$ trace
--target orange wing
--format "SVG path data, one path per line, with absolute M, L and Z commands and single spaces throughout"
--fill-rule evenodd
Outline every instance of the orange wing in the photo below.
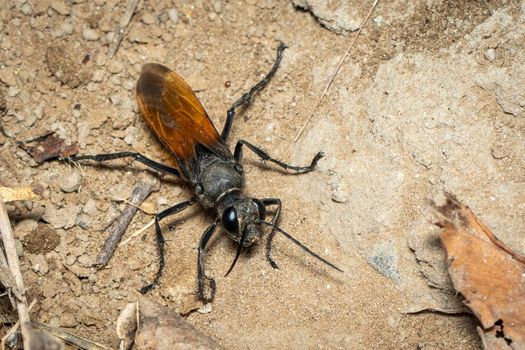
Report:
M 182 176 L 191 182 L 199 173 L 199 164 L 196 152 L 196 146 L 201 145 L 225 160 L 233 158 L 207 114 L 190 87 L 180 76 L 163 65 L 157 64 L 145 64 L 143 68 L 136 87 L 138 103 L 144 118 L 157 136 L 175 156 L 177 160 L 177 164 Z

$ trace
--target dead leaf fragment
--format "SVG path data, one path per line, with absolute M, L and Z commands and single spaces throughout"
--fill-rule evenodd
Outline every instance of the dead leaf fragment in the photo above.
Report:
M 483 340 L 488 349 L 525 349 L 525 270 L 524 257 L 515 252 L 500 241 L 496 237 L 472 212 L 467 206 L 461 204 L 453 197 L 449 195 L 446 204 L 440 207 L 434 206 L 441 219 L 438 225 L 444 227 L 440 237 L 447 254 L 448 270 L 456 290 L 464 296 L 466 305 L 472 310 L 482 325 Z
M 67 146 L 64 140 L 56 136 L 54 132 L 50 132 L 29 141 L 19 143 L 19 146 L 31 155 L 37 163 L 41 163 L 47 160 L 58 157 L 63 158 L 77 154 L 79 150 L 76 142 Z
M 41 192 L 39 187 L 22 186 L 24 187 L 0 187 L 0 196 L 4 202 L 10 202 L 22 200 L 36 200 L 40 198 Z

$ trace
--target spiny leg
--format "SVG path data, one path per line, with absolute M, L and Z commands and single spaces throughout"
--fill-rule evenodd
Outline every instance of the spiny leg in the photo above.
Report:
M 216 221 L 206 229 L 201 237 L 199 244 L 198 255 L 198 298 L 206 302 L 211 302 L 214 297 L 216 289 L 216 284 L 213 278 L 208 277 L 205 275 L 204 260 L 205 252 L 205 248 L 210 239 L 215 231 L 217 225 Z M 209 280 L 210 286 L 210 295 L 207 299 L 204 294 L 205 284 L 205 280 Z
M 268 161 L 272 162 L 286 170 L 292 170 L 299 174 L 307 173 L 315 169 L 317 163 L 325 154 L 322 152 L 317 153 L 312 160 L 311 164 L 308 166 L 295 166 L 287 164 L 279 160 L 272 158 L 267 152 L 260 148 L 244 140 L 239 140 L 236 145 L 234 152 L 234 157 L 237 163 L 241 162 L 243 157 L 242 146 L 245 145 L 258 156 L 264 161 Z
M 260 200 L 266 207 L 272 205 L 277 205 L 277 208 L 274 214 L 270 223 L 274 226 L 277 225 L 281 212 L 282 204 L 280 199 L 276 198 L 266 198 Z M 273 259 L 271 255 L 272 241 L 277 231 L 272 227 L 271 231 L 267 238 L 266 245 L 266 256 L 267 260 L 274 269 L 278 268 L 277 263 Z
M 164 218 L 170 215 L 180 212 L 195 203 L 195 198 L 191 199 L 177 204 L 176 205 L 166 209 L 159 213 L 155 217 L 155 225 L 157 244 L 157 251 L 159 259 L 159 265 L 153 282 L 141 288 L 140 292 L 144 294 L 154 288 L 158 283 L 162 274 L 164 266 L 164 248 L 165 242 L 160 226 L 159 222 Z
M 229 136 L 232 126 L 236 108 L 242 105 L 249 105 L 253 96 L 258 92 L 264 88 L 272 78 L 276 72 L 279 66 L 282 59 L 282 53 L 287 47 L 285 44 L 281 43 L 277 49 L 276 59 L 271 69 L 263 79 L 254 86 L 231 106 L 227 112 L 227 116 L 221 135 L 222 140 L 226 142 Z
M 93 160 L 99 162 L 109 161 L 111 160 L 123 158 L 132 158 L 155 170 L 170 174 L 180 178 L 180 174 L 178 169 L 165 165 L 148 158 L 144 156 L 139 153 L 133 152 L 120 152 L 116 153 L 104 154 L 92 155 L 88 155 L 69 157 L 64 160 L 68 161 L 72 161 Z

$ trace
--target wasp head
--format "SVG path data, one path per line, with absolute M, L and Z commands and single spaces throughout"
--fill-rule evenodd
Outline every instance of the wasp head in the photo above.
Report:
M 264 204 L 259 200 L 255 198 L 244 197 L 236 199 L 223 209 L 221 216 L 221 224 L 228 234 L 230 238 L 237 242 L 244 247 L 249 247 L 259 239 L 262 235 L 261 226 L 259 222 L 265 218 L 266 214 L 266 210 Z

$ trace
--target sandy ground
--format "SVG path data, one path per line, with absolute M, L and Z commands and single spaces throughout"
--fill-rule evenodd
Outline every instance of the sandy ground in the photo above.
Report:
M 274 256 L 281 269 L 273 270 L 264 259 L 264 243 L 242 255 L 233 273 L 222 278 L 233 258 L 236 246 L 224 235 L 217 235 L 208 246 L 207 270 L 217 281 L 216 300 L 205 307 L 195 299 L 197 243 L 214 216 L 197 207 L 164 221 L 163 228 L 168 239 L 166 269 L 158 288 L 149 293 L 149 297 L 186 315 L 188 321 L 229 349 L 415 349 L 480 349 L 475 319 L 466 313 L 446 274 L 443 253 L 424 200 L 442 201 L 444 191 L 452 192 L 471 207 L 497 235 L 516 249 L 525 252 L 525 160 L 525 68 L 525 2 L 516 1 L 453 2 L 433 0 L 408 4 L 401 1 L 381 2 L 303 135 L 294 143 L 295 136 L 311 114 L 327 82 L 353 37 L 344 32 L 363 19 L 368 5 L 349 1 L 325 5 L 317 1 L 288 2 L 271 0 L 197 1 L 187 5 L 165 1 L 141 1 L 116 56 L 109 60 L 106 54 L 114 31 L 126 9 L 126 1 L 0 0 L 0 186 L 41 184 L 45 189 L 43 201 L 8 206 L 21 247 L 23 271 L 31 298 L 38 300 L 33 318 L 114 347 L 118 345 L 114 324 L 121 308 L 137 298 L 137 290 L 151 279 L 157 267 L 153 229 L 118 249 L 107 268 L 97 270 L 91 267 L 106 237 L 105 228 L 124 206 L 116 200 L 128 198 L 145 167 L 121 160 L 108 167 L 84 166 L 80 170 L 56 161 L 39 165 L 15 143 L 53 131 L 70 142 L 78 141 L 82 154 L 133 150 L 169 164 L 171 160 L 139 115 L 133 90 L 143 62 L 160 62 L 179 72 L 194 89 L 216 125 L 223 124 L 227 107 L 270 69 L 278 42 L 289 44 L 274 80 L 235 121 L 231 145 L 240 137 L 262 146 L 277 158 L 305 165 L 319 149 L 326 153 L 316 172 L 300 176 L 287 175 L 261 163 L 246 151 L 247 193 L 260 198 L 278 196 L 284 203 L 280 225 L 304 243 L 345 270 L 342 274 L 327 268 L 281 237 L 275 239 Z M 163 177 L 160 191 L 151 195 L 147 201 L 159 211 L 192 195 L 179 181 Z M 151 220 L 151 216 L 139 212 L 124 238 Z

